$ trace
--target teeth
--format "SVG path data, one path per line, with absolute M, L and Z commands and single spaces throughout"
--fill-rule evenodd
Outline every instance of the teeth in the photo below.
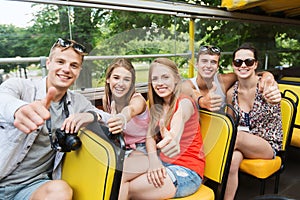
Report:
M 60 78 L 65 79 L 69 79 L 69 77 L 67 76 L 62 75 L 58 75 Z

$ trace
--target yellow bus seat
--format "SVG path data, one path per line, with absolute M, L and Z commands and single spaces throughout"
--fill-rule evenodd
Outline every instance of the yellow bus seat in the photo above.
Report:
M 278 85 L 281 92 L 284 92 L 284 90 L 290 90 L 299 95 L 300 93 L 300 78 L 298 77 L 283 77 L 279 80 L 278 81 Z M 291 146 L 300 148 L 300 108 L 300 104 L 298 104 L 297 108 L 297 112 L 296 116 L 295 123 L 293 130 L 291 142 Z M 296 102 L 294 95 L 287 95 L 291 98 Z
M 204 175 L 205 176 L 204 180 L 205 180 L 196 193 L 186 197 L 180 198 L 176 198 L 176 200 L 194 200 L 198 199 L 205 200 L 212 200 L 216 199 L 219 200 L 223 199 L 227 182 L 227 179 L 233 151 L 236 135 L 236 124 L 231 116 L 212 112 L 204 110 L 200 110 L 200 116 L 201 132 L 203 137 L 204 151 L 206 158 L 206 163 Z
M 286 93 L 284 91 L 281 103 L 282 124 L 283 132 L 283 144 L 282 148 L 278 153 L 275 159 L 270 160 L 264 159 L 244 159 L 241 163 L 240 167 L 240 171 L 251 176 L 255 177 L 261 181 L 260 189 L 260 193 L 262 196 L 265 192 L 265 180 L 275 175 L 275 180 L 274 193 L 278 193 L 279 182 L 280 174 L 283 170 L 285 166 L 285 153 L 290 143 L 293 127 L 295 121 L 296 109 L 296 103 L 290 98 L 285 96 Z M 298 100 L 297 103 L 298 105 Z
M 122 173 L 123 162 L 124 156 L 119 147 L 118 147 L 111 141 L 98 131 L 93 131 L 83 127 L 78 134 L 82 142 L 82 146 L 79 150 L 66 153 L 63 164 L 62 171 L 62 179 L 67 181 L 73 189 L 73 193 L 74 195 L 73 200 L 91 200 L 93 199 L 114 200 L 118 198 L 119 189 Z M 101 129 L 107 127 L 103 127 L 99 129 Z M 99 123 L 98 130 L 100 125 Z

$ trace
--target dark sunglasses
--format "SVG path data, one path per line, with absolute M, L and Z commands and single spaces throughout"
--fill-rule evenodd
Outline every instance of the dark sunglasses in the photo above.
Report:
M 219 48 L 218 47 L 205 45 L 206 46 L 201 46 L 200 49 L 201 52 L 209 51 L 215 54 L 221 55 L 220 54 L 221 52 Z
M 54 44 L 52 48 L 58 45 L 59 46 L 64 47 L 66 48 L 71 47 L 78 52 L 84 55 L 88 55 L 87 54 L 86 48 L 82 45 L 74 41 L 69 40 L 60 38 L 58 38 L 58 39 Z
M 239 67 L 241 67 L 244 62 L 247 67 L 248 67 L 252 66 L 255 62 L 257 60 L 250 58 L 244 60 L 238 59 L 233 60 L 233 62 L 234 66 Z

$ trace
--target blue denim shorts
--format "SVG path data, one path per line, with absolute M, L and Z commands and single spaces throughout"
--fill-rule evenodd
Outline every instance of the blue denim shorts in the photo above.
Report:
M 182 166 L 165 163 L 163 161 L 163 164 L 166 168 L 166 170 L 168 174 L 171 178 L 176 188 L 176 193 L 174 197 L 174 198 L 185 197 L 190 195 L 196 192 L 200 186 L 202 182 L 202 178 L 195 172 L 192 170 Z
M 38 180 L 34 182 L 27 185 L 14 185 L 10 186 L 0 187 L 0 200 L 29 200 L 32 193 L 36 190 L 43 184 L 51 180 L 47 179 L 41 179 L 43 180 Z

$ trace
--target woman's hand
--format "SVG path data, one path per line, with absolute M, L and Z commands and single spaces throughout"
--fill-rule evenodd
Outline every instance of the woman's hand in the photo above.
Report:
M 150 165 L 147 174 L 147 178 L 149 183 L 154 185 L 156 187 L 162 187 L 162 186 L 164 183 L 164 179 L 165 179 L 167 175 L 165 167 L 163 166 L 161 162 L 157 156 L 158 155 L 152 155 L 152 158 L 149 157 L 149 163 Z
M 107 122 L 108 128 L 109 126 L 109 131 L 113 134 L 117 134 L 122 132 L 125 127 L 127 121 L 126 120 L 126 116 L 123 114 L 122 113 L 116 114 L 115 102 L 113 101 L 111 104 L 111 117 Z

